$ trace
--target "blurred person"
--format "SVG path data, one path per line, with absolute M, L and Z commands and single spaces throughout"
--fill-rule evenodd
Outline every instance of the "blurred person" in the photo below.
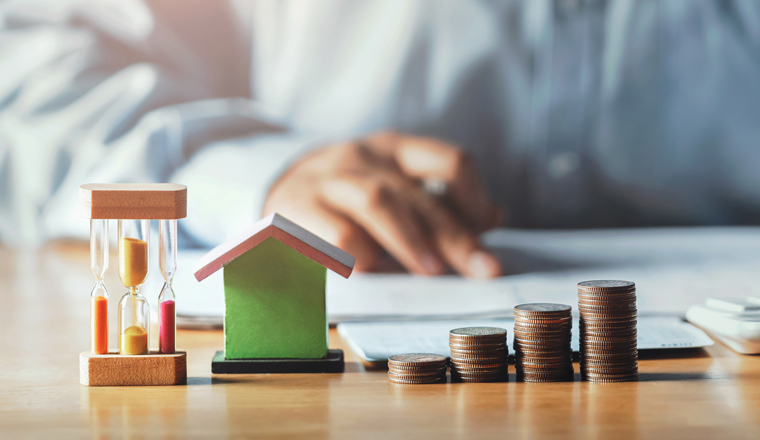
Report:
M 87 236 L 87 223 L 76 216 L 77 188 L 81 183 L 171 181 L 189 185 L 188 218 L 180 222 L 185 243 L 207 246 L 218 244 L 268 212 L 279 212 L 356 256 L 358 270 L 376 270 L 390 256 L 414 274 L 439 274 L 451 269 L 470 277 L 498 276 L 500 263 L 478 243 L 478 234 L 497 225 L 539 228 L 616 227 L 666 225 L 757 224 L 760 214 L 760 3 L 753 0 L 634 1 L 630 0 L 362 0 L 268 1 L 246 0 L 10 0 L 0 5 L 0 238 L 5 242 L 35 242 L 59 236 Z

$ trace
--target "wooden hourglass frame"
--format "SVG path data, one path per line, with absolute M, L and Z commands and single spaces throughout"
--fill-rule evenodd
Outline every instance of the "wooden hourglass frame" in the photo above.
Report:
M 91 238 L 92 268 L 96 278 L 96 285 L 92 293 L 92 350 L 80 354 L 80 383 L 86 386 L 181 385 L 187 382 L 186 352 L 174 350 L 173 328 L 171 338 L 171 350 L 167 350 L 165 340 L 159 341 L 163 346 L 160 351 L 148 349 L 150 319 L 146 299 L 138 293 L 138 287 L 144 282 L 148 269 L 149 220 L 160 220 L 160 266 L 165 282 L 158 301 L 163 301 L 170 292 L 171 313 L 174 313 L 174 297 L 170 282 L 176 267 L 176 220 L 186 217 L 187 188 L 183 185 L 160 183 L 156 184 L 86 184 L 80 186 L 79 209 L 82 216 L 91 220 Z M 141 269 L 136 271 L 132 268 L 125 273 L 125 250 L 120 245 L 120 280 L 129 291 L 122 301 L 132 305 L 125 308 L 125 317 L 119 309 L 119 333 L 123 324 L 129 332 L 119 335 L 119 351 L 109 351 L 107 341 L 109 325 L 108 312 L 108 295 L 102 279 L 108 268 L 108 220 L 119 220 L 119 239 L 144 245 L 144 255 L 136 263 L 133 257 L 131 265 L 139 265 Z M 139 222 L 138 235 L 130 235 L 129 229 Z M 130 323 L 122 324 L 123 319 L 128 319 Z M 134 252 L 134 246 L 126 251 Z M 132 338 L 126 341 L 124 334 Z M 137 307 L 144 307 L 139 313 Z M 133 337 L 143 337 L 142 341 Z

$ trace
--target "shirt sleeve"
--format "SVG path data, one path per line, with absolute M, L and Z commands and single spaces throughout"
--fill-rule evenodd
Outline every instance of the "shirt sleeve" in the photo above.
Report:
M 26 0 L 0 5 L 0 123 L 1 181 L 9 183 L 1 200 L 0 212 L 14 212 L 14 218 L 0 223 L 0 241 L 38 241 L 63 236 L 87 238 L 88 222 L 76 215 L 79 184 L 90 182 L 153 182 L 172 181 L 188 184 L 190 218 L 179 223 L 197 241 L 209 245 L 258 217 L 268 186 L 282 169 L 312 143 L 307 135 L 288 132 L 284 123 L 250 98 L 250 46 L 243 33 L 236 33 L 237 23 L 227 2 L 194 2 L 192 9 L 181 2 L 145 2 L 138 0 Z

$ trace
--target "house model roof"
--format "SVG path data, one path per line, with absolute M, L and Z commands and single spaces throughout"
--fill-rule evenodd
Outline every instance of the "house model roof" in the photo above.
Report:
M 200 282 L 236 258 L 254 248 L 268 238 L 273 237 L 316 262 L 346 278 L 351 274 L 355 260 L 351 255 L 323 240 L 310 232 L 278 214 L 273 213 L 257 222 L 239 235 L 221 244 L 210 251 L 199 260 L 194 270 L 194 275 Z

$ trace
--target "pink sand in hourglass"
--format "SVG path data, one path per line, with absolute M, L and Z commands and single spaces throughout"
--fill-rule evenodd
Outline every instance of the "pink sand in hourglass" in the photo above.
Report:
M 175 301 L 169 300 L 160 303 L 159 318 L 159 349 L 160 353 L 174 353 L 175 349 L 175 334 L 176 330 L 175 323 Z

